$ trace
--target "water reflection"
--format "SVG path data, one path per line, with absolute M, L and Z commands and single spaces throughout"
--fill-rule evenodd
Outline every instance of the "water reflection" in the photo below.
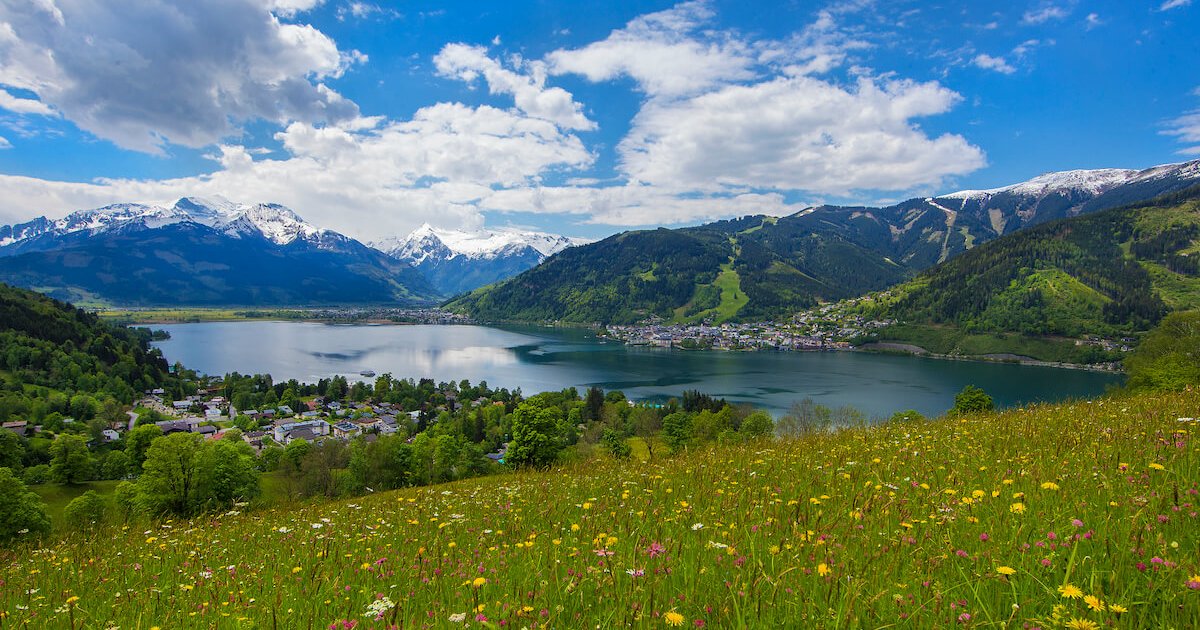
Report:
M 666 400 L 689 388 L 781 412 L 805 396 L 830 406 L 852 405 L 871 415 L 886 416 L 897 410 L 910 408 L 937 415 L 952 405 L 954 394 L 967 384 L 981 385 L 1003 405 L 1095 395 L 1120 379 L 1116 375 L 1005 364 L 988 364 L 853 353 L 773 353 L 694 352 L 649 348 L 632 348 L 596 339 L 585 331 L 541 328 L 504 329 L 476 326 L 331 325 L 294 322 L 223 322 L 164 326 L 173 337 L 158 344 L 167 357 L 209 374 L 270 372 L 277 380 L 295 379 L 312 382 L 338 374 L 357 380 L 367 370 L 400 378 L 432 378 L 437 381 L 469 379 L 531 393 L 594 386 L 621 390 L 634 399 Z

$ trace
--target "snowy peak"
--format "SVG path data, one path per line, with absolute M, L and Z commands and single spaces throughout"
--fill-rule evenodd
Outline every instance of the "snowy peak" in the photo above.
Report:
M 1168 178 L 1174 178 L 1182 180 L 1200 179 L 1200 160 L 1189 162 L 1156 166 L 1142 170 L 1126 169 L 1106 169 L 1076 170 L 1047 173 L 1024 182 L 1003 187 L 983 190 L 966 190 L 940 196 L 942 198 L 968 200 L 989 198 L 1005 193 L 1022 196 L 1042 197 L 1054 194 L 1081 193 L 1088 196 L 1097 196 L 1121 186 Z
M 283 246 L 299 238 L 321 242 L 327 239 L 346 240 L 335 233 L 319 229 L 306 222 L 290 209 L 278 204 L 238 204 L 219 197 L 185 197 L 168 206 L 133 203 L 115 204 L 94 209 L 76 211 L 60 219 L 52 220 L 41 217 L 24 224 L 0 227 L 0 247 L 18 244 L 43 236 L 52 238 L 73 235 L 90 236 L 118 230 L 153 229 L 186 222 L 208 227 L 233 237 L 258 236 Z
M 471 232 L 435 228 L 426 223 L 403 238 L 392 238 L 373 244 L 376 248 L 396 258 L 418 265 L 430 259 L 445 260 L 457 257 L 486 260 L 527 254 L 531 249 L 540 260 L 572 246 L 588 242 L 587 240 L 531 231 L 524 231 L 511 228 L 501 228 Z

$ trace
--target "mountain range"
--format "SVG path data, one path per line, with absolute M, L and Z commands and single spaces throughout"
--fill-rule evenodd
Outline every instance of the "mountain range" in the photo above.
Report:
M 445 295 L 454 295 L 508 278 L 535 266 L 550 256 L 569 247 L 590 242 L 585 240 L 540 232 L 503 228 L 473 232 L 439 229 L 425 224 L 403 238 L 394 238 L 372 243 L 373 247 L 411 265 L 423 274 L 435 289 Z
M 255 306 L 382 303 L 425 304 L 518 274 L 562 249 L 586 241 L 549 234 L 507 228 L 469 232 L 437 229 L 425 225 L 403 238 L 390 238 L 370 246 L 333 231 L 316 227 L 279 204 L 239 204 L 220 198 L 186 197 L 170 205 L 124 203 L 78 211 L 60 219 L 38 218 L 22 224 L 0 227 L 0 279 L 74 301 L 128 305 L 238 305 Z
M 832 206 L 812 207 L 786 217 L 752 216 L 674 230 L 663 229 L 628 232 L 560 252 L 542 264 L 511 279 L 478 290 L 449 303 L 449 307 L 485 320 L 556 320 L 572 322 L 631 323 L 653 318 L 675 321 L 775 318 L 826 301 L 853 297 L 899 284 L 980 244 L 1035 225 L 1146 200 L 1200 183 L 1200 160 L 1139 170 L 1113 169 L 1070 171 L 1043 175 L 1026 182 L 995 189 L 962 191 L 936 197 L 913 199 L 883 208 Z
M 0 280 L 76 302 L 109 303 L 132 306 L 167 305 L 280 305 L 394 303 L 429 303 L 441 296 L 415 269 L 349 237 L 308 224 L 288 208 L 275 204 L 237 204 L 221 199 L 187 197 L 167 206 L 126 203 L 75 212 L 59 220 L 39 218 L 27 223 L 0 227 Z

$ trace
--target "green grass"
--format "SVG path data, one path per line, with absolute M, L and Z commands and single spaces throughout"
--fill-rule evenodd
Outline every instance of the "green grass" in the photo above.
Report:
M 546 472 L 508 474 L 323 504 L 229 514 L 66 536 L 0 553 L 0 608 L 5 628 L 323 628 L 352 619 L 361 628 L 458 627 L 459 614 L 473 627 L 590 627 L 829 628 L 1067 627 L 1200 628 L 1200 591 L 1188 585 L 1200 571 L 1197 495 L 1200 490 L 1200 455 L 1194 425 L 1175 421 L 1200 409 L 1200 393 L 1091 400 L 929 422 L 905 422 L 747 445 L 728 445 L 650 461 L 613 462 L 606 456 Z M 1063 597 L 1061 590 L 1097 598 L 1093 610 L 1082 599 Z
M 95 491 L 106 499 L 111 504 L 111 498 L 119 481 L 111 480 L 86 482 L 74 485 L 59 484 L 51 482 L 30 486 L 31 490 L 40 496 L 47 506 L 47 513 L 55 530 L 64 530 L 66 526 L 63 519 L 63 512 L 70 501 L 90 490 Z
M 237 321 L 253 319 L 239 313 L 248 312 L 242 309 L 204 308 L 163 308 L 129 309 L 110 308 L 97 310 L 97 314 L 104 319 L 123 322 L 144 323 L 185 323 L 198 322 Z
M 1156 288 L 1164 302 L 1171 308 L 1175 310 L 1188 310 L 1200 308 L 1200 279 L 1176 273 L 1161 265 L 1152 262 L 1142 261 L 1142 265 L 1150 275 Z
M 675 310 L 675 320 L 690 323 L 698 322 L 710 317 L 717 323 L 728 321 L 734 318 L 743 306 L 749 303 L 749 298 L 741 288 L 740 278 L 732 263 L 728 263 L 721 266 L 721 270 L 711 285 L 720 292 L 720 301 L 716 306 L 685 317 L 691 303 Z

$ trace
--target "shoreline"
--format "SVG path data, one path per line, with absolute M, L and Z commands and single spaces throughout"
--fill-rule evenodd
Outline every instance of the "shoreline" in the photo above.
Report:
M 1008 354 L 990 355 L 956 355 L 932 353 L 919 346 L 909 344 L 882 342 L 873 342 L 860 346 L 847 349 L 847 351 L 877 354 L 896 354 L 944 360 L 1016 364 L 1026 366 L 1047 367 L 1116 374 L 1124 374 L 1124 369 L 1110 369 L 1093 365 L 1046 361 L 1036 359 L 1032 357 Z

